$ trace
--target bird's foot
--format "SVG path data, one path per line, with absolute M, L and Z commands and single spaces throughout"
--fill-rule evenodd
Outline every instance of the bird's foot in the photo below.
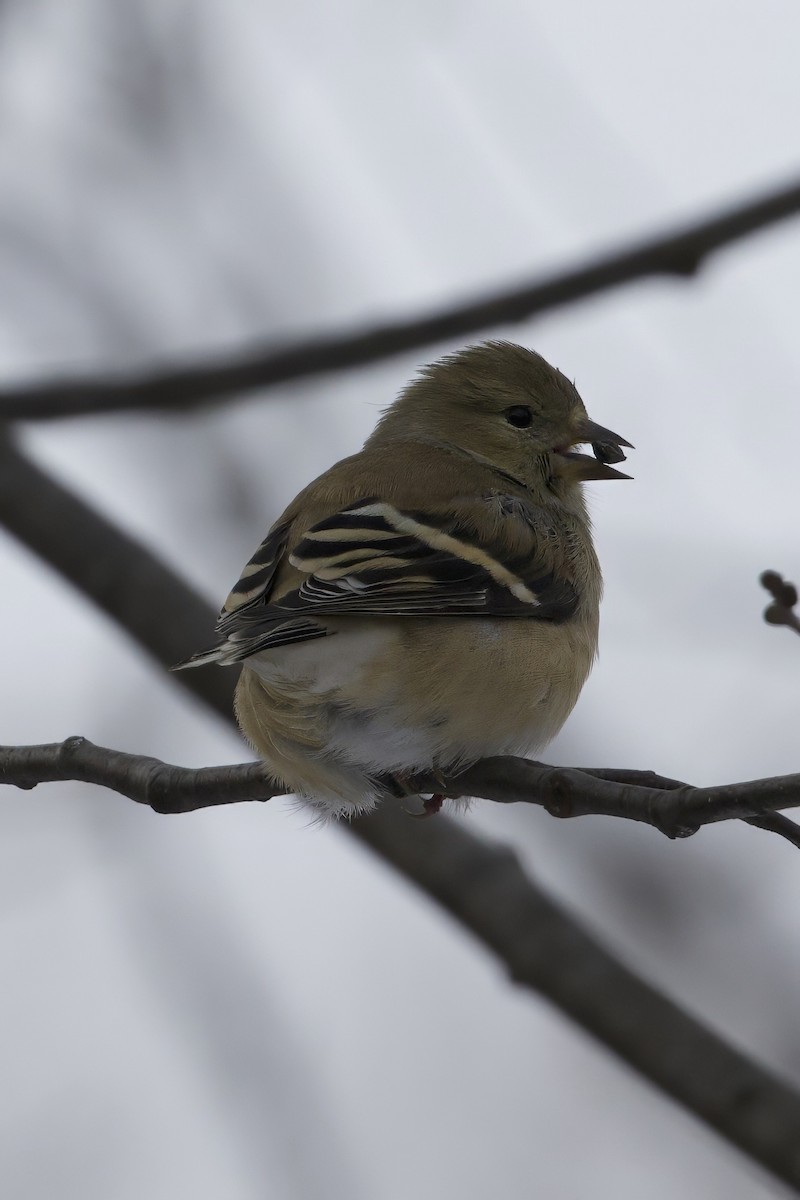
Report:
M 422 798 L 424 811 L 419 814 L 414 814 L 420 819 L 424 819 L 435 815 L 441 810 L 445 796 L 440 793 L 436 793 Z
M 409 816 L 419 819 L 424 819 L 437 814 L 441 809 L 446 796 L 444 792 L 420 796 L 419 790 L 411 784 L 411 777 L 399 772 L 395 772 L 385 777 L 386 784 L 391 792 L 400 799 L 419 796 L 422 802 L 423 812 L 413 812 L 406 810 Z M 435 768 L 432 773 L 436 781 L 443 785 L 445 781 L 440 771 Z

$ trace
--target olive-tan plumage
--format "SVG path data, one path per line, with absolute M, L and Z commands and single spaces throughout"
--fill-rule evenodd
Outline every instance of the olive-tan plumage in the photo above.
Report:
M 324 812 L 347 816 L 368 810 L 417 770 L 451 771 L 488 755 L 537 753 L 559 731 L 577 699 L 596 655 L 602 582 L 581 485 L 587 479 L 628 478 L 609 464 L 623 460 L 625 439 L 591 422 L 574 386 L 538 354 L 509 342 L 491 342 L 467 348 L 425 368 L 388 409 L 360 452 L 336 464 L 302 491 L 270 530 L 226 601 L 217 626 L 221 644 L 181 665 L 243 663 L 235 700 L 239 725 L 276 780 Z M 592 442 L 596 456 L 575 452 L 575 445 Z

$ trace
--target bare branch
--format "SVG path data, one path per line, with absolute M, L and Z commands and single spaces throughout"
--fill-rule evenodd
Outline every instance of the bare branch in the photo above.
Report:
M 92 378 L 9 387 L 0 392 L 0 419 L 41 420 L 142 409 L 182 412 L 300 379 L 380 361 L 399 354 L 526 320 L 536 315 L 636 280 L 661 275 L 691 278 L 714 252 L 759 230 L 795 215 L 800 209 L 800 182 L 795 182 L 732 207 L 718 215 L 686 225 L 675 232 L 651 237 L 572 268 L 419 318 L 388 322 L 370 329 L 314 336 L 286 346 L 256 345 L 236 356 L 129 377 Z
M 800 774 L 708 787 L 696 787 L 647 772 L 606 769 L 553 767 L 512 756 L 483 759 L 446 783 L 445 794 L 452 796 L 476 796 L 502 803 L 532 803 L 542 806 L 553 816 L 564 818 L 589 815 L 617 817 L 649 824 L 670 838 L 688 837 L 704 825 L 734 819 L 761 821 L 766 814 L 800 805 Z M 425 790 L 434 790 L 434 777 L 415 780 Z
M 435 789 L 450 797 L 473 797 L 501 803 L 524 803 L 542 806 L 554 817 L 607 816 L 632 820 L 651 825 L 670 838 L 687 837 L 706 824 L 739 818 L 780 834 L 800 845 L 800 828 L 774 815 L 781 809 L 800 806 L 800 774 L 708 788 L 692 787 L 645 772 L 563 768 L 512 757 L 486 759 L 450 778 L 421 775 L 409 782 L 423 794 Z M 99 747 L 79 735 L 60 743 L 26 746 L 0 746 L 0 783 L 28 789 L 42 782 L 76 780 L 104 786 L 164 814 L 184 813 L 215 805 L 268 800 L 284 790 L 270 780 L 261 763 L 194 769 L 167 764 L 156 759 Z
M 516 856 L 479 838 L 448 818 L 415 823 L 387 807 L 348 827 L 359 840 L 435 900 L 496 956 L 517 983 L 546 997 L 590 1034 L 769 1172 L 800 1193 L 800 1096 L 779 1078 L 733 1047 L 630 971 L 569 914 L 554 903 L 523 873 Z M 147 552 L 46 476 L 0 437 L 0 520 L 122 625 L 151 654 L 166 665 L 184 656 L 195 626 L 212 627 L 214 615 L 180 579 L 155 560 L 147 563 Z M 189 671 L 172 677 L 174 685 L 189 688 L 227 721 L 233 721 L 229 695 L 195 679 L 215 673 Z M 126 581 L 124 599 L 113 580 Z M 131 570 L 130 553 L 144 574 Z M 63 504 L 64 518 L 49 506 Z
M 151 757 L 130 754 L 97 746 L 84 737 L 73 736 L 60 743 L 26 746 L 0 746 L 0 783 L 30 790 L 42 782 L 74 780 L 103 786 L 163 814 L 185 813 L 208 807 L 248 801 L 266 801 L 284 791 L 269 781 L 260 762 L 196 769 L 175 766 Z

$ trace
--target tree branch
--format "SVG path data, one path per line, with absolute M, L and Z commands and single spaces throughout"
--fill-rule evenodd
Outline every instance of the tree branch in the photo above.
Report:
M 473 797 L 506 804 L 523 803 L 541 806 L 553 816 L 564 819 L 590 815 L 621 818 L 649 824 L 670 838 L 687 837 L 705 825 L 733 819 L 749 821 L 782 833 L 773 817 L 778 810 L 800 806 L 800 774 L 705 788 L 693 787 L 646 772 L 556 767 L 512 756 L 485 759 L 449 778 L 422 774 L 409 781 L 421 794 L 436 790 L 452 798 Z M 171 765 L 156 759 L 99 747 L 79 735 L 59 743 L 25 746 L 0 746 L 0 783 L 28 789 L 44 782 L 75 780 L 104 786 L 162 814 L 181 814 L 212 806 L 270 799 L 284 790 L 270 780 L 261 762 L 195 769 Z M 797 845 L 800 828 L 787 821 Z
M 430 896 L 497 957 L 517 983 L 545 997 L 647 1079 L 655 1084 L 772 1174 L 800 1193 L 800 1096 L 776 1076 L 733 1047 L 633 973 L 525 876 L 515 855 L 481 840 L 447 817 L 415 823 L 386 806 L 370 817 L 353 822 L 349 829 L 359 840 Z M 185 655 L 196 626 L 208 633 L 215 615 L 178 578 L 66 489 L 55 483 L 0 436 L 0 521 L 97 603 L 152 655 L 167 666 Z M 176 686 L 189 688 L 227 721 L 233 721 L 229 691 L 204 682 L 216 673 L 187 671 L 171 678 Z M 112 582 L 126 580 L 125 594 Z
M 0 420 L 18 419 L 39 420 L 144 409 L 183 412 L 256 390 L 263 390 L 298 379 L 367 364 L 438 343 L 480 333 L 500 325 L 520 322 L 536 315 L 636 280 L 659 275 L 691 278 L 716 250 L 800 212 L 800 182 L 796 182 L 731 207 L 714 217 L 692 223 L 672 233 L 650 237 L 572 268 L 419 318 L 388 322 L 370 329 L 313 336 L 286 346 L 258 345 L 234 358 L 157 371 L 134 377 L 93 378 L 8 387 L 0 392 Z
M 60 743 L 25 746 L 0 746 L 0 783 L 29 790 L 44 782 L 73 780 L 102 786 L 163 814 L 186 813 L 208 807 L 250 801 L 266 801 L 284 791 L 270 783 L 260 762 L 196 769 L 175 766 L 154 758 L 99 747 L 82 736 L 73 736 Z

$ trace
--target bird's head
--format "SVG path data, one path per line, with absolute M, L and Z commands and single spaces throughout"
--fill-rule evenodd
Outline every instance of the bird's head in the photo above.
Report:
M 624 438 L 590 420 L 575 385 L 537 353 L 511 342 L 492 341 L 465 348 L 424 368 L 386 412 L 373 435 L 373 439 L 412 438 L 452 446 L 537 490 L 544 486 L 557 494 L 568 494 L 580 481 L 631 478 L 610 465 L 626 459 L 621 447 L 633 448 Z M 579 453 L 574 447 L 591 443 L 594 454 Z

